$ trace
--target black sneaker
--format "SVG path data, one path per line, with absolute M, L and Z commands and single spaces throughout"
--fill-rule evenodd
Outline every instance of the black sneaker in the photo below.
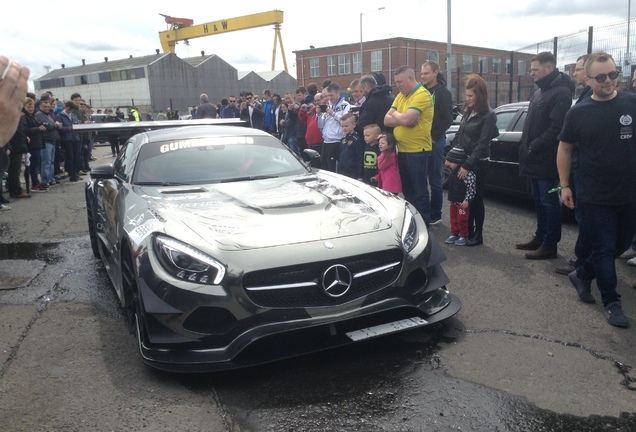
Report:
M 441 217 L 440 219 L 430 220 L 432 221 L 428 224 L 431 225 L 437 225 L 441 223 L 442 222 Z
M 609 324 L 619 327 L 627 328 L 629 325 L 629 320 L 624 314 L 621 307 L 621 303 L 618 301 L 610 303 L 605 307 L 605 316 Z
M 591 281 L 580 279 L 577 274 L 576 270 L 568 274 L 568 277 L 572 284 L 574 286 L 581 301 L 588 304 L 594 304 L 595 300 L 591 293 Z

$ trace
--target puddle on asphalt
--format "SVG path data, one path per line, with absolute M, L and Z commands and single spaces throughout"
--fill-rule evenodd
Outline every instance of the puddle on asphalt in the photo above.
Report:
M 59 246 L 59 243 L 11 243 L 7 244 L 0 244 L 0 260 L 38 260 L 45 261 L 48 265 L 59 260 L 59 255 L 55 252 Z
M 538 408 L 527 400 L 501 391 L 447 376 L 439 352 L 444 345 L 461 342 L 461 324 L 452 318 L 448 323 L 339 348 L 242 370 L 192 376 L 179 376 L 177 380 L 194 392 L 209 392 L 211 387 L 234 421 L 252 430 L 306 430 L 309 424 L 319 430 L 488 430 L 559 432 L 636 431 L 636 413 L 624 413 L 616 418 L 604 416 L 579 417 Z M 422 429 L 422 424 L 431 425 L 430 429 Z

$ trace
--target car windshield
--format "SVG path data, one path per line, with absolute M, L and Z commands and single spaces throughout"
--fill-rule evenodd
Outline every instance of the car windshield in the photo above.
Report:
M 308 170 L 291 151 L 277 140 L 269 137 L 207 137 L 178 141 L 148 142 L 141 147 L 131 182 L 138 185 L 186 185 L 253 180 L 301 174 Z

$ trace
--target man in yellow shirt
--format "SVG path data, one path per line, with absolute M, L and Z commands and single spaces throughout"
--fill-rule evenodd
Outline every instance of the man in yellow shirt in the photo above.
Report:
M 428 225 L 431 219 L 430 197 L 428 191 L 428 183 L 427 168 L 432 149 L 431 129 L 434 110 L 434 104 L 431 95 L 422 84 L 416 81 L 414 69 L 403 65 L 395 71 L 394 78 L 397 87 L 400 92 L 394 101 L 384 120 L 385 126 L 394 128 L 394 135 L 397 141 L 398 153 L 398 164 L 405 198 L 414 205 Z

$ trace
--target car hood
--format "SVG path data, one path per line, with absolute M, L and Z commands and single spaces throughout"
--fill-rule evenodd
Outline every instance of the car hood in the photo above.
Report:
M 149 210 L 163 223 L 166 233 L 179 238 L 184 225 L 218 248 L 229 250 L 251 249 L 338 238 L 389 229 L 397 215 L 403 214 L 403 201 L 396 199 L 387 201 L 402 208 L 387 208 L 378 198 L 382 193 L 356 181 L 325 173 L 309 175 L 189 187 L 153 188 L 143 187 L 142 191 L 149 203 Z

